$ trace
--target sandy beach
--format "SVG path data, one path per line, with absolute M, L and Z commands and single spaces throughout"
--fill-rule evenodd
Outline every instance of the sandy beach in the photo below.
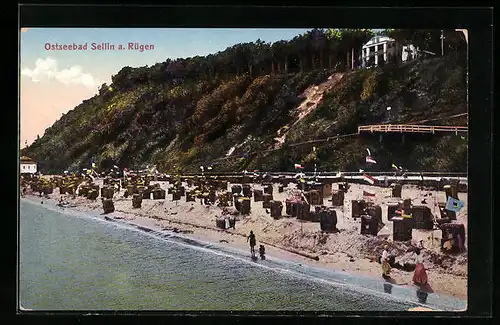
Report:
M 177 228 L 180 232 L 187 231 L 191 237 L 249 251 L 249 247 L 246 238 L 251 230 L 256 234 L 257 245 L 264 244 L 268 255 L 308 265 L 372 277 L 381 278 L 381 267 L 375 259 L 382 253 L 384 243 L 389 245 L 389 253 L 397 257 L 395 261 L 415 263 L 415 254 L 407 251 L 408 247 L 401 242 L 392 242 L 392 222 L 387 220 L 387 204 L 397 202 L 398 198 L 391 198 L 391 188 L 381 188 L 367 185 L 352 184 L 345 196 L 344 206 L 336 208 L 339 233 L 322 233 L 318 222 L 302 222 L 294 218 L 282 218 L 276 221 L 264 209 L 261 202 L 251 202 L 251 212 L 248 216 L 237 215 L 235 229 L 216 229 L 216 217 L 221 215 L 222 208 L 200 204 L 200 200 L 187 203 L 184 196 L 180 201 L 172 201 L 172 196 L 167 194 L 165 200 L 143 200 L 141 209 L 132 209 L 132 199 L 123 197 L 124 189 L 114 195 L 115 212 L 108 214 L 108 218 L 119 218 L 134 224 L 158 230 Z M 424 245 L 423 258 L 429 279 L 430 291 L 467 300 L 467 251 L 458 255 L 443 254 L 440 250 L 441 230 L 430 231 L 413 229 L 412 244 L 422 240 Z M 382 220 L 385 226 L 377 236 L 360 235 L 360 220 L 351 218 L 350 200 L 363 199 L 363 190 L 369 190 L 377 194 L 372 200 L 382 206 Z M 440 191 L 422 190 L 412 185 L 403 185 L 402 198 L 411 198 L 414 204 L 427 205 L 434 215 L 439 215 L 437 202 L 445 202 L 445 193 Z M 91 201 L 83 197 L 62 195 L 65 201 L 69 202 L 73 209 L 81 211 L 91 211 L 99 214 L 103 212 L 101 200 Z M 391 284 L 416 287 L 412 282 L 413 272 L 391 269 Z M 457 216 L 457 221 L 464 224 L 467 232 L 467 193 L 459 193 L 459 199 L 464 202 L 464 207 Z M 283 193 L 279 193 L 277 184 L 273 191 L 274 200 L 280 200 L 284 202 L 295 185 L 291 183 Z M 61 196 L 57 188 L 46 198 L 40 198 L 28 191 L 27 195 L 36 200 L 49 200 L 56 204 Z M 165 190 L 171 186 L 167 182 L 157 182 Z M 296 253 L 318 256 L 318 260 L 305 257 Z M 259 184 L 251 184 L 253 189 L 263 189 Z M 324 206 L 331 206 L 327 196 L 324 200 Z M 102 186 L 102 180 L 96 180 L 96 184 Z M 426 203 L 420 203 L 425 198 Z

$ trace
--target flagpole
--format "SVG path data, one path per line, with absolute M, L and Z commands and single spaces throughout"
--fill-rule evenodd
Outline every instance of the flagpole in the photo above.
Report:
M 436 203 L 438 191 L 439 186 L 439 182 L 437 180 L 436 182 L 436 188 L 434 196 L 434 207 L 433 211 L 435 215 L 436 213 L 435 214 L 436 207 Z

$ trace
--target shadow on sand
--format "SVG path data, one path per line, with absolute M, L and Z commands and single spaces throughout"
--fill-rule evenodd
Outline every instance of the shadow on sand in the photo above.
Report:
M 419 302 L 423 304 L 426 304 L 427 300 L 429 294 L 434 292 L 430 285 L 429 284 L 421 285 L 413 284 L 417 287 L 416 294 Z M 404 286 L 402 285 L 406 285 L 409 283 L 397 283 L 395 279 L 388 277 L 389 278 L 385 278 L 386 283 L 383 284 L 384 290 L 384 292 L 388 294 L 392 294 L 392 291 L 393 285 Z

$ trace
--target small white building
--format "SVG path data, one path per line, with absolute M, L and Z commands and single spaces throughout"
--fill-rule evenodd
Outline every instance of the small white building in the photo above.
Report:
M 37 173 L 37 163 L 30 158 L 25 156 L 22 156 L 20 160 L 20 173 L 23 174 L 33 174 Z
M 375 36 L 362 46 L 361 60 L 363 68 L 378 66 L 382 61 L 386 62 L 395 60 L 399 60 L 403 62 L 415 59 L 418 55 L 419 49 L 412 45 L 408 45 L 402 46 L 393 39 L 386 36 Z
M 418 48 L 410 44 L 411 45 L 406 45 L 402 47 L 402 54 L 401 58 L 403 62 L 415 59 L 418 57 Z

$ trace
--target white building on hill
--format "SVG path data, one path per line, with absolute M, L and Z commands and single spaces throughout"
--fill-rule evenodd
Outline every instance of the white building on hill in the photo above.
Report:
M 362 66 L 365 67 L 375 66 L 379 65 L 382 61 L 386 62 L 392 59 L 396 56 L 400 49 L 396 41 L 390 37 L 384 36 L 375 36 L 362 46 Z
M 419 50 L 413 44 L 402 46 L 393 39 L 386 36 L 375 36 L 362 46 L 362 52 L 361 59 L 362 67 L 365 68 L 377 66 L 383 62 L 398 61 L 398 60 L 403 62 L 417 58 Z
M 25 156 L 22 156 L 20 160 L 20 173 L 23 174 L 35 174 L 37 171 L 37 163 L 30 158 Z

